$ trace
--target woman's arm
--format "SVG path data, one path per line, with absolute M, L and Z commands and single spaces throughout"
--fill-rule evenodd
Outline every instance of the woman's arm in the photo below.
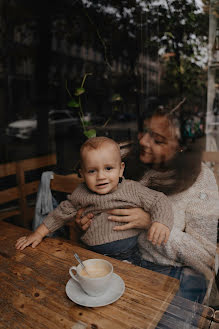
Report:
M 151 223 L 150 214 L 146 212 L 141 208 L 131 208 L 127 209 L 116 209 L 108 211 L 109 216 L 108 219 L 112 221 L 121 223 L 125 223 L 124 225 L 120 226 L 116 226 L 112 229 L 119 231 L 122 231 L 133 228 L 146 229 L 147 231 L 151 225 Z M 93 215 L 94 214 L 90 213 L 85 216 L 81 217 L 85 209 L 81 209 L 77 211 L 75 222 L 82 231 L 86 231 L 89 227 L 92 221 Z
M 115 225 L 114 230 L 121 231 L 126 230 L 131 228 L 135 228 L 148 230 L 149 229 L 151 225 L 151 221 L 150 214 L 146 212 L 141 208 L 131 208 L 127 209 L 114 209 L 107 212 L 111 215 L 107 218 L 112 221 L 122 223 L 127 223 L 121 226 L 116 226 Z
M 173 227 L 167 244 L 160 247 L 155 246 L 160 253 L 168 258 L 180 263 L 184 265 L 192 268 L 197 271 L 202 273 L 209 279 L 212 277 L 214 269 L 215 254 L 216 250 L 216 246 L 212 244 L 208 250 L 196 239 L 192 236 L 186 232 L 183 232 L 178 229 Z
M 185 210 L 185 228 L 183 232 L 176 227 L 173 227 L 169 240 L 165 246 L 154 246 L 154 251 L 156 251 L 163 256 L 192 268 L 205 274 L 209 278 L 214 270 L 214 263 L 216 251 L 217 231 L 217 227 L 219 215 L 219 203 L 218 188 L 212 172 L 207 168 L 203 168 L 202 172 L 195 183 L 188 192 L 186 191 L 182 193 L 182 202 L 187 200 L 187 206 Z
M 194 184 L 194 192 L 191 198 L 191 200 L 188 204 L 185 215 L 186 215 L 186 232 L 192 236 L 196 239 L 200 241 L 204 248 L 209 249 L 212 244 L 215 246 L 217 242 L 217 228 L 219 216 L 219 200 L 218 187 L 214 176 L 210 169 L 206 167 L 204 170 L 203 177 L 201 181 Z

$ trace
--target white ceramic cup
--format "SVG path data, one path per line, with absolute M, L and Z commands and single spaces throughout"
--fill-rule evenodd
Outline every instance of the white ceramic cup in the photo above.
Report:
M 69 269 L 69 273 L 73 279 L 79 283 L 81 287 L 88 295 L 93 296 L 99 296 L 105 294 L 106 290 L 110 288 L 110 282 L 112 278 L 113 270 L 113 265 L 109 262 L 105 260 L 101 259 L 89 259 L 82 262 L 85 266 L 87 271 L 90 275 L 83 275 L 84 271 L 81 265 L 73 266 Z M 72 270 L 76 271 L 76 274 L 73 273 Z

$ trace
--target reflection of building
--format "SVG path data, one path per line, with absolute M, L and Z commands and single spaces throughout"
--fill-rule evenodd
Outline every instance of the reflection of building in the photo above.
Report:
M 208 76 L 208 98 L 207 102 L 206 125 L 206 149 L 209 151 L 215 151 L 219 149 L 219 54 L 218 56 L 219 38 L 218 34 L 219 32 L 219 20 L 217 11 L 214 7 L 215 4 L 213 0 L 211 0 L 210 12 L 209 21 L 209 44 Z
M 60 52 L 66 56 L 73 59 L 73 61 L 69 60 L 69 64 L 68 71 L 71 77 L 79 75 L 82 76 L 87 66 L 94 69 L 94 71 L 98 71 L 97 66 L 103 66 L 103 71 L 109 69 L 109 66 L 107 65 L 106 60 L 101 53 L 97 50 L 88 46 L 87 47 L 83 45 L 79 46 L 76 44 L 70 45 L 66 39 L 57 39 L 55 34 L 53 34 L 52 41 L 52 52 Z M 142 78 L 147 80 L 148 87 L 152 93 L 159 87 L 160 81 L 160 69 L 158 61 L 153 61 L 149 58 L 141 54 L 136 60 L 136 65 L 134 70 L 134 74 L 138 77 L 142 77 Z M 111 66 L 111 73 L 115 76 L 119 76 L 128 72 L 130 72 L 130 68 L 128 64 L 121 57 L 116 60 L 114 59 L 111 64 L 107 63 Z M 83 60 L 82 72 L 78 72 L 78 70 L 75 64 L 75 59 Z M 146 89 L 144 85 L 141 85 L 145 92 Z M 63 64 L 62 71 L 64 68 L 64 62 Z M 57 70 L 59 69 L 57 66 Z
M 148 57 L 144 56 L 140 54 L 138 62 L 139 63 L 137 67 L 136 68 L 136 74 L 140 76 L 144 79 L 144 83 L 142 86 L 142 93 L 145 93 L 147 90 L 147 95 L 151 95 L 156 96 L 158 95 L 158 90 L 160 85 L 161 73 L 160 65 L 158 61 L 153 61 Z
M 160 83 L 160 73 L 159 64 L 153 61 L 141 54 L 135 59 L 135 63 L 131 65 L 128 61 L 129 57 L 123 58 L 122 55 L 113 59 L 109 63 L 104 54 L 94 46 L 81 40 L 77 43 L 69 39 L 69 31 L 66 32 L 63 27 L 66 22 L 62 19 L 52 19 L 50 16 L 51 35 L 45 36 L 50 46 L 50 52 L 45 55 L 45 61 L 49 61 L 48 72 L 44 72 L 44 78 L 48 78 L 48 99 L 46 102 L 49 107 L 65 108 L 68 101 L 69 94 L 66 91 L 66 80 L 73 91 L 76 86 L 77 87 L 86 72 L 92 72 L 94 82 L 87 84 L 87 88 L 91 90 L 93 94 L 91 102 L 92 107 L 96 107 L 96 111 L 106 109 L 111 106 L 109 103 L 110 96 L 113 92 L 124 93 L 126 105 L 125 111 L 131 110 L 132 112 L 136 107 L 136 94 L 145 97 L 149 95 L 157 95 L 158 88 Z M 3 97 L 6 103 L 0 108 L 5 110 L 0 113 L 0 122 L 7 122 L 22 117 L 29 117 L 33 115 L 35 110 L 33 104 L 38 96 L 36 91 L 38 67 L 36 64 L 40 45 L 40 37 L 38 32 L 39 24 L 33 13 L 33 19 L 26 22 L 25 15 L 18 20 L 19 23 L 10 22 L 10 33 L 6 33 L 7 37 L 5 41 L 5 56 L 3 61 L 0 56 L 0 76 L 3 82 L 4 89 L 0 86 L 0 102 Z

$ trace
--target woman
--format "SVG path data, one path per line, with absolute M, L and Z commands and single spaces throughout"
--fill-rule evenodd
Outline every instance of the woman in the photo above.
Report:
M 115 229 L 123 230 L 135 227 L 146 230 L 140 234 L 138 242 L 142 261 L 140 266 L 180 279 L 180 288 L 177 295 L 201 303 L 206 293 L 207 283 L 213 276 L 217 237 L 217 224 L 219 216 L 219 201 L 217 185 L 213 174 L 207 166 L 201 163 L 200 152 L 193 153 L 182 131 L 181 123 L 175 112 L 167 109 L 158 109 L 152 114 L 146 116 L 143 121 L 143 125 L 138 137 L 140 146 L 137 155 L 132 151 L 126 162 L 127 171 L 125 177 L 139 180 L 142 184 L 154 189 L 165 193 L 169 198 L 172 204 L 174 215 L 174 225 L 167 244 L 158 246 L 147 240 L 146 231 L 150 226 L 150 216 L 141 209 L 117 209 L 110 211 L 109 220 L 128 223 Z M 82 211 L 78 213 L 76 221 L 83 230 L 87 229 L 92 218 L 92 214 L 86 217 L 80 218 Z

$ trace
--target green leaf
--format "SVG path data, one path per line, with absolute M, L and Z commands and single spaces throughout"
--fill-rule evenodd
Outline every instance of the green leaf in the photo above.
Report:
M 164 33 L 165 35 L 173 39 L 174 39 L 174 35 L 170 32 L 168 31 Z
M 78 108 L 80 106 L 78 102 L 76 100 L 72 99 L 73 100 L 69 101 L 67 105 L 68 105 L 68 107 Z
M 112 110 L 112 112 L 118 112 L 119 111 L 119 107 L 115 106 L 114 106 Z
M 84 125 L 84 126 L 88 126 L 92 124 L 91 123 L 90 121 L 83 121 Z
M 88 138 L 96 137 L 96 130 L 95 129 L 91 129 L 87 131 L 84 131 L 84 135 Z
M 77 96 L 78 96 L 82 95 L 85 91 L 85 89 L 83 88 L 77 88 L 75 91 L 74 95 Z

